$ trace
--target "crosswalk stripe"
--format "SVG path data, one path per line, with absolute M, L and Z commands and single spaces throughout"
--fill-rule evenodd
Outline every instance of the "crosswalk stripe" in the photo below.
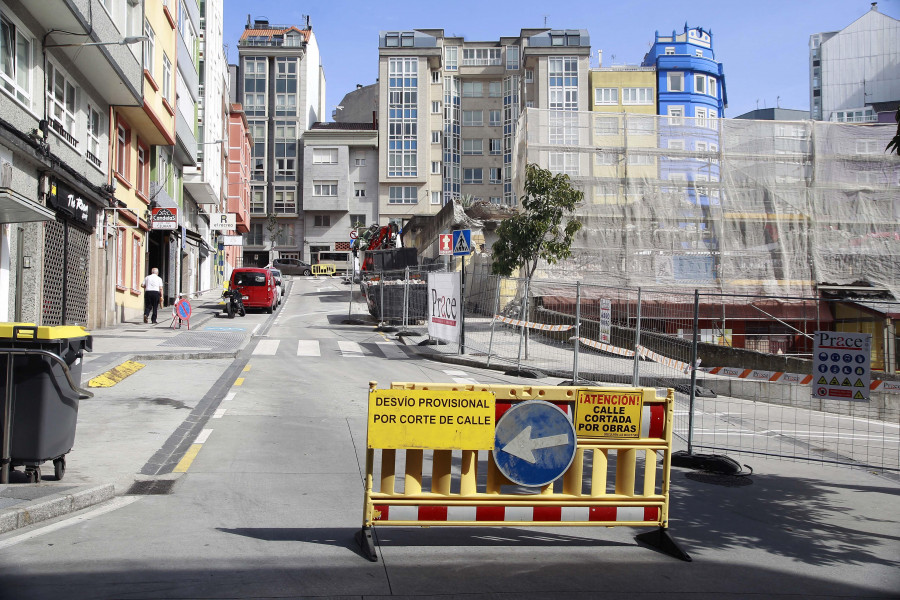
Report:
M 265 355 L 274 356 L 276 353 L 281 340 L 276 339 L 269 340 L 260 340 L 253 352 L 253 355 Z
M 479 383 L 473 379 L 457 377 L 453 377 L 454 382 L 459 384 L 466 385 L 476 385 Z
M 392 342 L 378 342 L 377 345 L 387 359 L 405 359 L 409 357 L 398 345 Z
M 359 344 L 355 342 L 349 341 L 338 341 L 338 345 L 341 352 L 344 357 L 362 357 L 363 355 L 362 350 Z
M 321 352 L 318 340 L 298 340 L 297 356 L 321 356 Z

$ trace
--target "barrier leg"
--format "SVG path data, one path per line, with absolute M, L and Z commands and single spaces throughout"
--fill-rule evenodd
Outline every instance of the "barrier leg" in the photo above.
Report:
M 692 562 L 692 558 L 683 550 L 678 545 L 669 535 L 666 528 L 661 527 L 655 530 L 634 536 L 636 540 L 643 543 L 671 556 L 687 562 Z
M 377 555 L 375 549 L 374 540 L 371 527 L 364 527 L 355 534 L 355 539 L 360 548 L 361 551 L 365 558 L 372 562 L 377 562 Z

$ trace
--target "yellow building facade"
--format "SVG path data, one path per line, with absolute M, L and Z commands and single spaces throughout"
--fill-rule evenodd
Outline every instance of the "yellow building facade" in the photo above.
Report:
M 172 172 L 171 159 L 159 151 L 160 146 L 169 147 L 175 145 L 176 27 L 176 17 L 163 2 L 146 2 L 142 33 L 146 38 L 142 47 L 143 73 L 143 106 L 114 106 L 110 112 L 110 148 L 111 182 L 115 187 L 116 210 L 115 227 L 115 270 L 114 274 L 116 321 L 139 319 L 143 311 L 143 295 L 140 285 L 151 268 L 146 264 L 151 223 L 151 207 L 158 184 L 150 185 L 158 180 L 165 182 Z
M 656 71 L 654 67 L 618 66 L 590 70 L 589 76 L 591 112 L 591 138 L 593 146 L 597 148 L 593 158 L 591 169 L 593 177 L 601 179 L 590 191 L 590 201 L 597 204 L 619 204 L 634 201 L 628 190 L 628 181 L 635 179 L 658 179 L 657 134 L 657 104 Z M 640 148 L 647 148 L 647 152 L 641 152 Z

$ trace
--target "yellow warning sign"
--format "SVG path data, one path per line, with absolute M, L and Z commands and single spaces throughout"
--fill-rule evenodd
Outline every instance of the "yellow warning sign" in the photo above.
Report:
M 859 392 L 858 390 L 854 396 L 854 399 L 865 400 L 865 397 L 861 394 L 860 390 Z
M 849 378 L 845 378 L 841 384 L 843 386 L 851 386 L 852 384 Z
M 854 387 L 864 387 L 864 385 L 861 379 L 858 379 L 856 383 L 855 382 Z
M 426 448 L 431 449 L 490 450 L 494 445 L 495 411 L 495 398 L 493 393 L 484 391 L 438 391 L 420 390 L 378 389 L 370 391 L 369 398 L 367 447 L 372 448 L 395 449 Z
M 830 380 L 830 385 L 840 385 L 840 384 L 836 377 L 833 377 L 831 381 Z
M 640 438 L 641 420 L 643 404 L 643 392 L 615 390 L 580 390 L 577 397 L 574 422 L 577 436 L 593 438 Z
M 827 380 L 823 375 L 817 382 L 817 384 L 823 384 L 827 385 L 828 381 Z

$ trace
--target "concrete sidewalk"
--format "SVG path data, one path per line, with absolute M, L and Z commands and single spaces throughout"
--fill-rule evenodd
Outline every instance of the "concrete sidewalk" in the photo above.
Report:
M 93 351 L 85 354 L 81 380 L 82 387 L 87 389 L 90 379 L 129 360 L 146 363 L 147 378 L 172 378 L 171 361 L 204 361 L 214 365 L 211 378 L 251 341 L 252 331 L 236 331 L 235 321 L 225 320 L 222 327 L 212 327 L 222 313 L 220 291 L 213 290 L 191 298 L 192 316 L 189 323 L 173 323 L 171 306 L 160 311 L 157 326 L 127 320 L 114 327 L 91 331 Z M 51 463 L 42 464 L 43 475 L 41 483 L 27 483 L 23 470 L 11 471 L 9 484 L 0 484 L 0 534 L 77 511 L 108 500 L 127 491 L 126 486 L 109 483 L 90 483 L 55 480 Z M 76 434 L 76 447 L 72 451 L 92 456 L 91 446 L 100 444 L 103 440 L 93 440 L 87 444 Z M 83 423 L 83 415 L 79 414 L 79 432 L 91 423 Z M 82 401 L 81 414 L 87 409 L 90 401 Z M 189 378 L 197 376 L 195 370 L 180 377 Z M 111 473 L 106 473 L 108 481 L 114 479 Z

